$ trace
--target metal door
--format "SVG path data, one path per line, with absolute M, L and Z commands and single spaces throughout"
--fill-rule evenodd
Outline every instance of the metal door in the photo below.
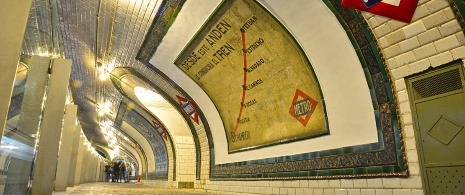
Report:
M 420 160 L 424 186 L 426 194 L 465 194 L 465 99 L 462 63 L 456 65 L 428 72 L 424 74 L 408 79 L 409 95 L 412 101 L 413 114 L 415 123 L 415 132 Z

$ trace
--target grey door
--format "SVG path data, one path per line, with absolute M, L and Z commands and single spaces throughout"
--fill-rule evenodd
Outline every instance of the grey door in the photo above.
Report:
M 411 99 L 413 99 L 412 104 L 416 137 L 423 179 L 426 194 L 465 194 L 465 95 L 463 87 L 463 75 L 462 64 L 457 65 L 433 71 L 408 79 L 409 93 Z

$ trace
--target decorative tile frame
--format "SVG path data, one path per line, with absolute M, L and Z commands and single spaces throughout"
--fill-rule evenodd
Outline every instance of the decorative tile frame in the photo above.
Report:
M 380 177 L 408 177 L 408 171 L 398 119 L 396 101 L 391 89 L 391 81 L 385 68 L 384 61 L 373 35 L 359 12 L 340 6 L 341 0 L 322 0 L 335 15 L 344 28 L 354 47 L 363 67 L 372 98 L 378 130 L 378 143 L 347 147 L 295 155 L 216 165 L 212 167 L 212 180 L 263 180 L 316 179 L 357 178 Z
M 408 177 L 408 171 L 398 117 L 396 99 L 392 92 L 391 81 L 384 64 L 384 60 L 372 33 L 360 13 L 354 10 L 341 7 L 341 0 L 322 0 L 335 15 L 345 30 L 353 45 L 362 64 L 370 91 L 375 112 L 375 117 L 377 122 L 379 142 L 378 143 L 341 148 L 295 155 L 215 165 L 214 160 L 214 149 L 210 129 L 205 126 L 210 149 L 210 179 L 215 180 L 266 180 L 315 179 L 321 179 L 383 177 Z M 171 18 L 165 17 L 164 22 L 160 22 L 161 18 L 155 20 L 139 52 L 137 59 L 168 80 L 166 76 L 147 62 L 155 52 L 167 30 L 171 25 L 183 4 L 178 2 L 177 7 L 171 7 L 176 14 L 170 14 Z M 205 117 L 202 112 L 199 112 L 201 119 L 205 122 Z M 197 147 L 198 137 L 195 133 L 194 138 Z M 181 93 L 186 94 L 179 87 L 175 86 Z M 201 170 L 197 166 L 197 176 Z M 201 153 L 196 149 L 197 157 Z M 157 17 L 163 15 L 161 11 Z M 199 166 L 199 157 L 197 163 Z
M 168 30 L 171 26 L 186 0 L 163 0 L 153 22 L 151 26 L 136 57 L 136 59 L 140 61 L 145 64 L 149 64 L 149 61 L 157 49 Z
M 313 124 L 318 125 L 322 124 L 322 128 L 317 130 L 307 131 L 301 134 L 268 141 L 258 144 L 245 145 L 236 149 L 230 149 L 232 148 L 231 136 L 226 136 L 228 151 L 229 154 L 250 150 L 254 150 L 273 146 L 315 138 L 328 135 L 330 134 L 330 130 L 328 126 L 326 107 L 326 103 L 324 97 L 323 98 L 320 84 L 316 76 L 312 66 L 309 60 L 295 38 L 275 17 L 270 14 L 276 22 L 276 25 L 280 25 L 283 29 L 282 33 L 290 38 L 293 46 L 295 44 L 296 49 L 294 54 L 298 56 L 297 58 L 302 58 L 305 63 L 305 67 L 311 69 L 307 74 L 314 78 L 315 80 L 312 85 L 316 88 L 311 90 L 318 91 L 318 94 L 314 94 L 314 98 L 318 97 L 318 107 L 322 108 L 324 120 Z M 225 12 L 223 11 L 218 11 L 228 6 L 229 2 L 225 0 L 223 0 L 203 24 L 174 60 L 175 66 L 193 80 L 207 95 L 213 102 L 217 111 L 222 119 L 234 116 L 235 115 L 228 115 L 220 112 L 221 106 L 223 106 L 220 102 L 221 98 L 218 98 L 215 103 L 213 93 L 209 93 L 206 87 L 195 79 L 195 77 L 187 70 L 182 68 L 181 62 L 182 62 L 181 58 L 186 59 L 185 57 L 197 49 L 192 49 L 194 44 L 196 46 L 198 40 L 202 40 L 201 36 L 205 31 L 206 27 L 215 23 L 213 18 L 225 17 L 217 12 Z M 226 128 L 227 121 L 223 121 L 223 126 L 227 135 L 232 129 Z M 271 131 L 265 131 L 267 132 L 262 134 L 257 133 L 258 136 L 273 132 Z M 302 91 L 298 90 L 301 98 L 303 96 Z M 296 94 L 297 92 L 292 91 L 288 91 L 288 93 Z M 292 116 L 299 121 L 301 117 Z M 266 124 L 261 124 L 265 130 L 267 126 Z M 252 0 L 257 4 L 261 6 L 256 0 Z M 272 102 L 279 105 L 282 102 Z M 270 13 L 264 7 L 265 12 Z M 267 56 L 261 56 L 266 60 Z M 254 114 L 260 115 L 258 112 Z M 299 131 L 296 127 L 295 131 Z M 223 107 L 224 110 L 228 108 Z M 293 111 L 289 113 L 292 115 Z M 280 120 L 285 120 L 281 118 Z
M 465 18 L 464 20 L 465 12 L 465 1 L 463 0 L 449 0 L 450 5 L 462 29 L 462 31 L 465 31 Z

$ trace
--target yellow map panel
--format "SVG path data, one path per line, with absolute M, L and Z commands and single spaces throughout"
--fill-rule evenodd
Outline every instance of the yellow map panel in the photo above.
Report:
M 218 110 L 225 126 L 229 149 L 230 153 L 313 137 L 328 134 L 327 123 L 322 96 L 320 90 L 319 85 L 308 60 L 300 47 L 290 34 L 271 14 L 255 1 L 247 0 L 230 0 L 224 1 L 184 50 L 174 63 L 200 85 L 211 98 Z

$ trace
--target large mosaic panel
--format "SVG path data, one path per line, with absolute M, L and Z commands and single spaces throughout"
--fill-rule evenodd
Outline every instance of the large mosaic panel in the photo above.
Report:
M 212 180 L 261 180 L 292 179 L 353 178 L 376 177 L 408 177 L 408 170 L 404 153 L 395 100 L 391 87 L 391 82 L 384 65 L 384 60 L 370 31 L 360 13 L 354 10 L 341 7 L 341 0 L 322 0 L 334 14 L 346 32 L 356 51 L 362 65 L 371 94 L 377 126 L 378 142 L 370 144 L 351 146 L 315 152 L 272 158 L 260 159 L 215 165 L 214 147 L 210 146 L 211 167 L 210 176 Z M 153 31 L 146 36 L 153 38 L 149 42 L 147 38 L 141 49 L 150 50 L 153 55 L 165 33 Z M 247 49 L 241 53 L 243 45 L 236 46 L 230 45 L 240 52 L 235 55 L 247 54 Z M 166 28 L 166 23 L 158 24 L 154 23 L 152 27 Z M 142 61 L 148 62 L 150 55 L 137 58 Z M 242 40 L 242 32 L 236 35 L 236 39 Z M 182 4 L 172 8 L 180 10 Z M 206 129 L 207 134 L 211 134 L 209 129 Z M 203 57 L 205 53 L 194 58 Z M 181 58 L 177 59 L 179 66 Z M 244 74 L 249 72 L 244 68 Z M 174 17 L 169 20 L 174 22 Z M 199 117 L 205 117 L 201 113 Z M 263 62 L 260 66 L 267 64 Z M 247 23 L 246 28 L 251 24 Z M 198 77 L 193 77 L 195 81 Z M 254 0 L 253 2 L 261 5 Z M 188 56 L 193 53 L 187 53 Z M 219 74 L 225 76 L 228 74 Z M 208 67 L 206 70 L 211 71 Z M 239 64 L 243 64 L 242 60 Z M 207 71 L 199 71 L 203 73 Z
M 280 23 L 255 1 L 245 0 L 236 0 L 232 1 L 224 1 L 184 50 L 174 63 L 201 86 L 210 97 L 217 108 L 224 124 L 228 142 L 229 153 L 269 146 L 328 134 L 324 102 L 317 79 L 305 54 L 291 35 Z
M 378 143 L 353 146 L 295 155 L 224 164 L 213 166 L 211 176 L 215 180 L 256 180 L 279 179 L 299 179 L 306 178 L 310 179 L 337 178 L 386 177 L 406 177 L 408 174 L 402 139 L 399 127 L 395 98 L 392 93 L 391 84 L 385 69 L 383 60 L 376 43 L 364 20 L 355 10 L 348 9 L 340 6 L 340 0 L 323 1 L 334 14 L 345 29 L 358 55 L 363 67 L 371 93 L 378 129 Z

